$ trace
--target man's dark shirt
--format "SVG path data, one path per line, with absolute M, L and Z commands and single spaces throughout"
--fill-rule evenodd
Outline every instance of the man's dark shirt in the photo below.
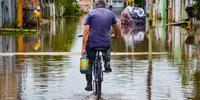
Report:
M 86 45 L 90 48 L 110 48 L 111 44 L 111 27 L 112 25 L 117 23 L 117 21 L 114 13 L 111 11 L 107 9 L 103 8 L 96 8 L 95 10 L 89 13 L 86 19 L 85 25 L 89 25 L 90 27 L 90 34 L 88 40 L 88 44 Z

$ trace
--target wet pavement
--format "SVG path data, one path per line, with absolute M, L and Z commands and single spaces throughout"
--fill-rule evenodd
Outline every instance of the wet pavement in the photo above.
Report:
M 113 55 L 112 58 L 111 65 L 113 72 L 105 75 L 103 83 L 103 90 L 102 100 L 184 100 L 188 99 L 195 100 L 200 100 L 200 55 L 199 57 L 200 49 L 198 39 L 198 35 L 199 31 L 190 31 L 184 28 L 172 26 L 168 28 L 168 32 L 165 32 L 165 27 L 162 27 L 162 23 L 158 22 L 157 23 L 156 27 L 147 26 L 145 30 L 134 30 L 124 33 L 124 39 L 113 39 L 112 46 L 112 52 L 149 52 L 149 55 L 119 55 L 121 56 Z M 0 56 L 0 100 L 95 100 L 95 97 L 92 92 L 86 92 L 84 89 L 86 83 L 84 75 L 80 74 L 79 69 L 79 61 L 80 55 L 52 56 L 33 56 L 22 55 L 18 56 Z M 61 19 L 58 21 L 53 21 L 50 23 L 41 27 L 41 32 L 34 35 L 0 35 L 0 52 L 76 52 L 80 52 L 81 48 L 82 38 L 78 37 L 83 31 L 84 16 L 79 18 L 71 18 Z M 166 52 L 167 54 L 154 55 L 150 52 Z

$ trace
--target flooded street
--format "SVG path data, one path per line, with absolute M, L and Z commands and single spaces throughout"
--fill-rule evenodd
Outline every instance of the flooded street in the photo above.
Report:
M 198 37 L 200 30 L 188 30 L 184 28 L 176 26 L 169 26 L 166 33 L 165 28 L 160 21 L 156 22 L 156 27 L 146 25 L 146 29 L 134 29 L 125 33 L 123 39 L 113 39 L 112 46 L 112 52 L 118 52 L 123 53 L 127 52 L 134 53 L 142 53 L 144 54 L 132 55 L 112 55 L 111 65 L 113 72 L 104 75 L 102 100 L 188 100 L 200 100 L 200 55 L 199 57 L 200 49 Z M 80 55 L 44 56 L 16 55 L 18 56 L 0 56 L 0 100 L 95 100 L 95 97 L 92 92 L 88 92 L 84 90 L 86 83 L 85 76 L 79 72 L 79 63 Z M 82 34 L 84 29 L 83 24 L 85 17 L 76 18 L 72 17 L 73 18 L 60 19 L 40 27 L 41 31 L 34 35 L 0 35 L 0 52 L 4 53 L 21 52 L 73 52 L 77 53 L 81 52 L 82 38 L 77 36 Z

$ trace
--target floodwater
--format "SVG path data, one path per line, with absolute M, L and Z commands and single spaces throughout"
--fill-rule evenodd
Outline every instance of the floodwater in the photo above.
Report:
M 111 66 L 114 72 L 104 75 L 102 100 L 188 100 L 200 100 L 200 55 L 199 57 L 200 50 L 198 36 L 199 31 L 189 30 L 179 27 L 172 26 L 168 27 L 167 32 L 165 32 L 165 27 L 163 27 L 161 22 L 157 22 L 156 27 L 146 26 L 146 30 L 138 30 L 134 29 L 124 34 L 124 39 L 113 39 L 112 46 L 112 52 L 149 52 L 149 55 L 112 55 Z M 86 83 L 84 75 L 80 74 L 79 69 L 79 61 L 80 55 L 52 56 L 36 56 L 21 55 L 17 56 L 0 56 L 0 100 L 95 100 L 95 97 L 92 92 L 88 92 L 84 90 Z M 84 17 L 72 18 L 61 19 L 58 21 L 53 21 L 46 25 L 41 26 L 41 32 L 34 35 L 0 35 L 0 52 L 69 52 L 80 52 L 81 46 L 82 38 L 77 36 L 82 34 L 84 27 L 83 28 Z M 156 52 L 161 54 L 155 55 L 150 52 Z

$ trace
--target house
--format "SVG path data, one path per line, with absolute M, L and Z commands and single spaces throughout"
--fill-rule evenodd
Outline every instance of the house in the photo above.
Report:
M 163 19 L 167 18 L 168 21 L 172 21 L 176 22 L 180 21 L 185 20 L 188 16 L 185 10 L 186 6 L 190 5 L 194 3 L 194 0 L 152 0 L 154 1 L 150 0 L 146 0 L 147 13 L 149 13 L 150 20 L 154 21 L 159 18 L 159 19 Z
M 195 2 L 192 0 L 183 0 L 181 1 L 177 0 L 173 0 L 173 2 L 171 1 L 169 1 L 173 3 L 171 3 L 172 5 L 172 9 L 173 9 L 171 13 L 172 13 L 173 19 L 172 17 L 173 21 L 177 22 L 178 21 L 184 20 L 188 18 L 188 16 L 185 10 L 186 6 L 193 4 Z
M 29 22 L 33 23 L 36 22 L 35 18 L 33 14 L 33 11 L 36 9 L 40 9 L 41 13 L 42 13 L 42 17 L 45 18 L 55 18 L 55 5 L 53 1 L 54 0 L 24 0 L 24 7 L 23 7 L 25 15 L 23 16 L 25 16 L 24 21 L 25 19 L 25 23 L 31 23 Z
M 22 16 L 23 14 L 23 21 L 24 19 L 23 23 L 26 25 L 32 23 L 36 23 L 36 18 L 35 18 L 33 13 L 35 9 L 38 9 L 36 8 L 40 9 L 40 0 L 23 0 L 23 11 Z

